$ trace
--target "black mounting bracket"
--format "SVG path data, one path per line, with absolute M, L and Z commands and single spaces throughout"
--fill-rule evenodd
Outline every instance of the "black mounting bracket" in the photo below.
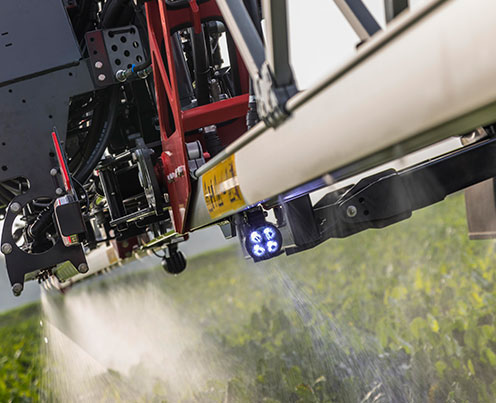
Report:
M 119 70 L 131 69 L 134 65 L 144 63 L 144 52 L 138 29 L 132 25 L 129 26 L 109 29 L 96 30 L 86 33 L 85 38 L 89 53 L 91 70 L 96 87 L 104 87 L 120 82 L 116 79 L 116 75 Z
M 286 253 L 291 254 L 311 248 L 330 238 L 343 238 L 370 228 L 382 228 L 411 217 L 413 211 L 429 206 L 443 200 L 447 196 L 468 187 L 496 176 L 496 138 L 491 138 L 400 171 L 390 169 L 363 179 L 352 186 L 327 194 L 313 206 L 309 207 L 309 200 L 286 202 L 286 217 L 295 238 L 295 246 L 286 248 Z M 307 232 L 314 224 L 317 228 L 318 236 L 313 232 L 307 237 L 298 235 L 304 227 Z M 306 224 L 290 223 L 296 218 L 305 217 Z M 303 211 L 304 215 L 298 214 Z

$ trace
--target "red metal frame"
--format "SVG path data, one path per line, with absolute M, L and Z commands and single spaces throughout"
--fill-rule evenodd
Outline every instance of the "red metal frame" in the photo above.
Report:
M 226 122 L 222 127 L 218 127 L 218 134 L 225 146 L 246 131 L 245 118 L 248 108 L 249 77 L 238 51 L 237 56 L 238 73 L 243 95 L 184 111 L 181 110 L 170 34 L 181 28 L 191 26 L 199 33 L 201 29 L 201 21 L 214 19 L 222 21 L 222 15 L 214 0 L 209 0 L 198 4 L 196 0 L 189 0 L 189 7 L 179 9 L 169 10 L 163 0 L 153 0 L 146 3 L 149 39 L 157 102 L 163 152 L 161 156 L 161 164 L 157 168 L 162 174 L 158 176 L 165 180 L 168 190 L 175 230 L 180 233 L 187 233 L 186 219 L 192 188 L 189 174 L 184 133 L 206 126 Z M 161 48 L 165 49 L 166 61 L 162 56 Z

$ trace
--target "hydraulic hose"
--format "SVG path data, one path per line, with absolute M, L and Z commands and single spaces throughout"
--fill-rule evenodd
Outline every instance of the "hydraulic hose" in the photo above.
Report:
M 28 234 L 34 239 L 39 238 L 44 232 L 52 223 L 53 204 L 50 204 L 43 209 L 38 215 L 32 224 L 28 228 Z
M 104 122 L 99 135 L 94 146 L 92 147 L 84 153 L 81 161 L 82 165 L 75 172 L 74 176 L 77 181 L 84 184 L 90 176 L 93 170 L 100 160 L 105 150 L 114 127 L 116 119 L 119 102 L 119 87 L 116 86 L 111 90 L 109 107 L 106 121 Z
M 199 106 L 210 103 L 210 95 L 208 77 L 210 69 L 207 58 L 204 32 L 199 33 L 195 33 L 191 27 L 189 30 L 191 38 L 191 40 L 194 67 L 195 85 L 195 90 L 198 103 Z
M 129 0 L 111 0 L 106 2 L 104 6 L 102 11 L 101 24 L 101 28 L 105 29 L 117 27 L 127 25 L 132 19 L 134 12 L 134 10 L 131 5 L 132 2 Z

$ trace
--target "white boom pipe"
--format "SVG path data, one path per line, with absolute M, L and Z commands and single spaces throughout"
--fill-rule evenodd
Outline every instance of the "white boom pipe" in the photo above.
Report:
M 206 225 L 245 207 L 273 197 L 329 173 L 337 180 L 345 178 L 334 176 L 337 171 L 382 152 L 381 158 L 376 158 L 375 164 L 403 155 L 449 136 L 465 133 L 479 125 L 491 123 L 496 120 L 496 63 L 494 39 L 496 35 L 496 1 L 492 0 L 438 0 L 427 4 L 416 12 L 403 16 L 392 22 L 388 31 L 379 34 L 361 48 L 354 59 L 313 88 L 292 98 L 286 105 L 292 116 L 274 130 L 258 125 L 226 149 L 222 157 L 232 154 L 237 175 L 218 184 L 217 194 L 237 185 L 243 196 L 243 207 L 238 203 L 220 215 L 207 211 L 202 184 L 215 171 L 215 167 L 205 174 L 205 168 L 199 170 L 202 174 L 191 207 L 190 226 L 194 228 Z M 369 162 L 360 166 L 362 170 L 371 167 Z M 395 147 L 395 153 L 382 153 Z

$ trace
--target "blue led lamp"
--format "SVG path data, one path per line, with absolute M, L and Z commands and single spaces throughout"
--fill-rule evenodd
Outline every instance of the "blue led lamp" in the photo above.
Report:
M 247 236 L 245 242 L 246 249 L 254 261 L 267 260 L 280 254 L 282 245 L 282 237 L 280 231 L 273 225 L 267 223 L 259 227 L 252 228 L 247 232 Z

